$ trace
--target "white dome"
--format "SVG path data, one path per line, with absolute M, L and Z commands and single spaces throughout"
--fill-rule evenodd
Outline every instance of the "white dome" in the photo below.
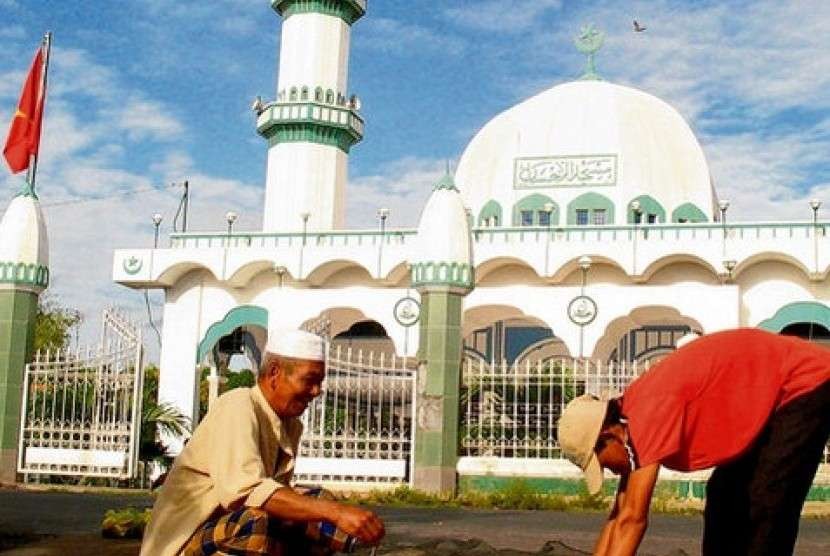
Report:
M 575 81 L 556 86 L 504 112 L 485 125 L 469 144 L 462 157 L 456 175 L 456 182 L 478 222 L 483 206 L 494 200 L 504 212 L 500 225 L 510 225 L 516 218 L 513 209 L 519 201 L 535 193 L 550 198 L 558 207 L 554 220 L 565 225 L 565 212 L 572 201 L 584 193 L 597 193 L 610 200 L 616 210 L 607 223 L 625 223 L 629 203 L 640 196 L 649 196 L 661 205 L 666 222 L 672 220 L 672 211 L 690 202 L 710 220 L 714 211 L 715 201 L 707 163 L 701 148 L 689 126 L 676 110 L 658 98 L 638 90 L 601 81 Z
M 21 263 L 43 267 L 48 267 L 48 242 L 45 221 L 38 201 L 33 196 L 19 195 L 10 202 L 0 223 L 0 263 Z
M 472 255 L 470 231 L 470 225 L 461 195 L 455 186 L 450 176 L 445 176 L 436 186 L 421 214 L 415 252 L 411 262 L 413 267 L 413 285 L 440 284 L 455 286 L 463 286 L 472 285 Z

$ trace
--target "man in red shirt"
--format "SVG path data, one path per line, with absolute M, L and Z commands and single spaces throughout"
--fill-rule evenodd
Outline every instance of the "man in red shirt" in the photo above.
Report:
M 607 401 L 586 395 L 569 402 L 559 422 L 558 438 L 564 455 L 584 471 L 590 493 L 600 491 L 603 467 L 621 476 L 614 507 L 595 547 L 595 555 L 634 555 L 646 530 L 649 507 L 660 464 L 677 471 L 692 471 L 715 467 L 707 485 L 703 555 L 791 555 L 796 540 L 800 512 L 830 435 L 830 351 L 809 342 L 754 329 L 741 329 L 710 334 L 694 341 L 674 352 L 629 386 L 622 398 Z

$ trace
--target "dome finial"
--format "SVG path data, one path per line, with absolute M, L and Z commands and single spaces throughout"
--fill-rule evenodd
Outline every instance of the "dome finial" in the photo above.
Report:
M 457 187 L 451 174 L 450 167 L 450 160 L 446 158 L 446 167 L 444 176 L 436 183 L 433 190 L 437 190 L 446 189 L 448 190 L 459 191 Z
M 23 184 L 19 190 L 16 196 L 31 197 L 35 199 L 38 199 L 35 189 L 32 183 L 27 179 Z
M 574 38 L 574 42 L 578 50 L 587 56 L 587 61 L 585 73 L 580 78 L 584 80 L 600 80 L 602 79 L 596 70 L 595 63 L 595 55 L 603 46 L 605 37 L 604 33 L 596 28 L 593 24 L 589 24 L 582 27 L 579 34 Z

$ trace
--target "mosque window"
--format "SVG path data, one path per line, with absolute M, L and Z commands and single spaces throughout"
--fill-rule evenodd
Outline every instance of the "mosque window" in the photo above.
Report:
M 595 209 L 593 212 L 593 225 L 605 225 L 607 220 L 606 219 L 606 213 L 605 209 Z
M 301 100 L 305 101 L 309 99 L 309 91 L 308 87 L 303 87 L 301 91 Z
M 315 101 L 318 102 L 323 102 L 324 96 L 323 90 L 320 86 L 315 89 Z
M 499 226 L 499 216 L 497 215 L 493 215 L 491 219 L 492 221 L 492 225 L 495 227 Z
M 539 226 L 550 226 L 550 213 L 543 210 L 537 212 Z
M 576 224 L 580 226 L 584 226 L 588 224 L 589 215 L 589 211 L 586 209 L 576 209 Z
M 298 98 L 298 91 L 296 87 L 294 87 L 290 89 L 289 101 L 296 101 Z
M 658 215 L 653 213 L 649 213 L 647 216 L 647 221 L 649 224 L 653 224 L 657 223 Z
M 335 97 L 334 94 L 333 90 L 329 89 L 326 93 L 326 103 L 330 104 L 334 104 Z
M 529 210 L 522 210 L 520 213 L 521 222 L 521 226 L 533 226 L 534 222 L 533 221 L 533 211 Z
M 633 223 L 637 224 L 641 224 L 642 222 L 642 213 L 640 212 L 635 212 L 633 215 Z

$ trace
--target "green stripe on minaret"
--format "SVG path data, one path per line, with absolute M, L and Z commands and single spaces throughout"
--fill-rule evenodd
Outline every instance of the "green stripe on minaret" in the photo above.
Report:
M 32 354 L 34 342 L 34 328 L 37 311 L 38 297 L 34 292 L 15 289 L 2 289 L 0 293 L 0 449 L 16 449 L 20 422 L 20 412 L 22 397 L 22 386 L 25 366 Z
M 308 13 L 316 13 L 338 17 L 350 25 L 351 25 L 359 19 L 365 14 L 365 2 L 359 2 L 356 0 L 272 0 L 271 5 L 274 10 L 286 19 L 294 15 Z

